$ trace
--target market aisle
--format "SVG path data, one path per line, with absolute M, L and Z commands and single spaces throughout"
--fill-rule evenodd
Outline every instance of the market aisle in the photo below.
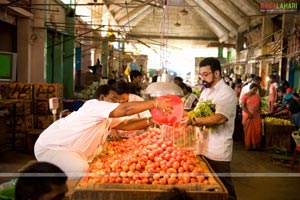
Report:
M 256 177 L 248 177 L 253 173 L 269 173 L 276 173 L 288 173 L 288 175 L 298 175 L 296 168 L 292 171 L 288 165 L 284 165 L 274 164 L 269 152 L 265 151 L 246 151 L 242 143 L 235 142 L 233 155 L 232 168 L 233 176 L 240 175 L 237 177 L 233 177 L 233 180 L 238 198 L 238 200 L 272 200 L 276 199 L 287 200 L 298 200 L 300 196 L 300 192 L 299 188 L 300 182 L 300 176 L 296 177 L 268 177 L 264 176 Z M 14 173 L 30 160 L 34 159 L 33 155 L 29 155 L 21 152 L 12 151 L 0 152 L 0 173 Z M 10 180 L 10 177 L 0 177 L 0 183 L 2 183 Z M 247 177 L 242 177 L 240 173 L 246 173 Z
M 300 175 L 297 171 L 297 169 L 291 170 L 289 162 L 283 164 L 278 161 L 272 159 L 271 154 L 266 151 L 246 151 L 242 143 L 235 142 L 234 147 L 232 164 L 232 168 L 233 176 L 233 180 L 238 198 L 240 200 L 272 200 L 276 199 L 285 200 L 298 200 L 300 196 L 300 192 L 299 188 L 300 182 Z M 247 173 L 244 175 L 249 177 L 244 177 L 242 173 Z M 259 173 L 255 174 L 252 173 Z

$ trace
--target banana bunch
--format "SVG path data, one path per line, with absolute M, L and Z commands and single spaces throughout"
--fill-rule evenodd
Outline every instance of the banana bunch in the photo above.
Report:
M 264 119 L 265 123 L 277 125 L 292 125 L 290 120 L 280 119 L 282 118 L 269 117 L 265 117 Z

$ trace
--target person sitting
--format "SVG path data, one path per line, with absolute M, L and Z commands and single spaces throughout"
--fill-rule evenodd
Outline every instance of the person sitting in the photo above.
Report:
M 67 181 L 67 175 L 57 166 L 47 162 L 36 162 L 27 167 L 22 171 L 17 180 L 15 187 L 15 200 L 41 200 L 39 199 L 48 200 L 60 200 L 64 199 L 67 192 L 68 192 Z

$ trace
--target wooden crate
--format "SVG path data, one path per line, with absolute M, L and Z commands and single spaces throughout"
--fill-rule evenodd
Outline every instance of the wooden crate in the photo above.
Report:
M 292 132 L 295 130 L 295 126 L 293 125 L 275 125 L 266 123 L 264 124 L 265 132 L 265 147 L 272 147 L 273 145 L 282 146 L 286 148 L 287 148 L 287 150 L 291 152 L 292 151 L 291 146 L 292 137 L 291 136 Z
M 205 172 L 210 174 L 209 179 L 210 184 L 206 185 L 197 183 L 184 184 L 178 185 L 158 185 L 136 184 L 92 184 L 82 185 L 79 183 L 75 189 L 71 197 L 71 200 L 105 199 L 108 200 L 130 200 L 134 199 L 149 200 L 153 200 L 155 197 L 173 187 L 177 187 L 186 190 L 188 194 L 196 200 L 204 199 L 211 200 L 228 200 L 228 194 L 227 190 L 223 184 L 220 180 L 215 174 L 210 166 L 207 161 L 203 158 L 206 168 Z

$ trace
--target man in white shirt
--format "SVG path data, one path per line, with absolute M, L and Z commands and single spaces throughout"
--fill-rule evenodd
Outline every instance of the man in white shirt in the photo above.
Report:
M 230 173 L 230 164 L 232 156 L 233 142 L 232 138 L 234 127 L 234 123 L 236 112 L 236 104 L 237 99 L 234 90 L 224 82 L 221 76 L 221 68 L 219 60 L 216 58 L 206 58 L 200 62 L 199 67 L 200 67 L 199 72 L 205 88 L 201 93 L 199 101 L 211 100 L 216 106 L 215 114 L 207 117 L 194 118 L 190 119 L 193 125 L 209 127 L 215 127 L 210 131 L 206 131 L 204 130 L 200 131 L 200 137 L 202 142 L 197 149 L 197 154 L 200 155 L 205 156 L 212 168 L 217 173 Z M 229 193 L 229 199 L 236 199 L 235 191 L 230 176 L 226 177 L 220 176 L 221 181 L 223 182 Z
M 156 108 L 165 113 L 171 113 L 172 107 L 168 100 L 154 100 L 135 102 L 131 102 L 119 104 L 119 96 L 114 88 L 108 85 L 102 85 L 95 91 L 95 96 L 100 98 L 86 101 L 78 111 L 74 111 L 69 115 L 54 122 L 46 129 L 42 132 L 37 141 L 34 148 L 35 155 L 38 161 L 42 161 L 49 162 L 58 166 L 71 177 L 81 177 L 88 170 L 89 164 L 88 164 L 101 150 L 102 145 L 105 141 L 111 127 L 116 129 L 127 130 L 135 130 L 142 129 L 150 125 L 150 118 L 143 118 L 135 120 L 126 120 L 114 124 L 112 119 L 120 117 L 127 116 L 151 109 Z

